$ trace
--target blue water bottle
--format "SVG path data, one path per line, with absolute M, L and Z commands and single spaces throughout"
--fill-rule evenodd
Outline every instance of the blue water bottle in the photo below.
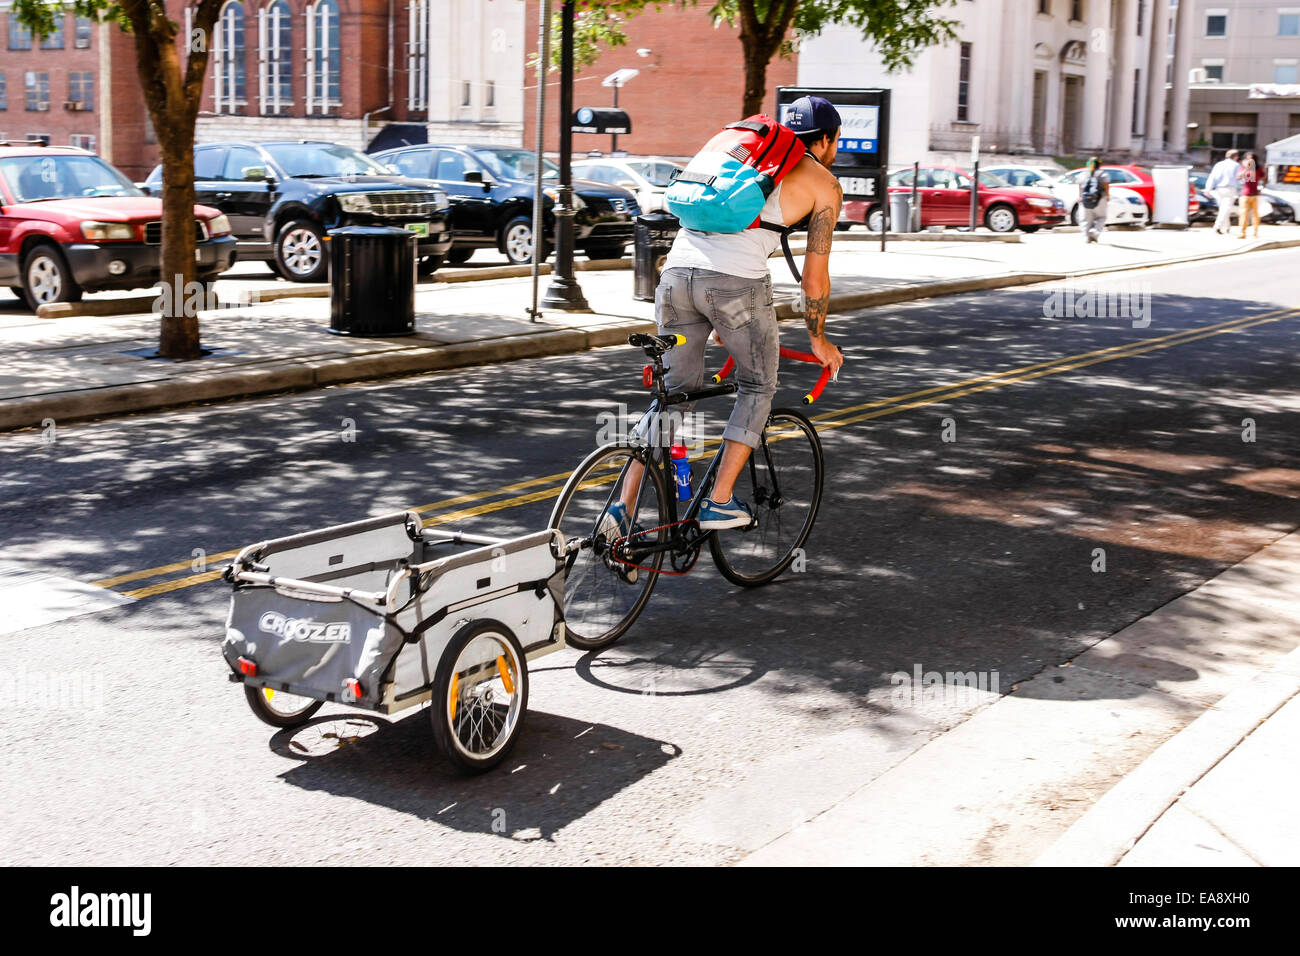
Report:
M 672 460 L 678 500 L 682 502 L 688 502 L 692 499 L 691 482 L 691 469 L 686 446 L 679 444 L 672 445 L 670 451 Z

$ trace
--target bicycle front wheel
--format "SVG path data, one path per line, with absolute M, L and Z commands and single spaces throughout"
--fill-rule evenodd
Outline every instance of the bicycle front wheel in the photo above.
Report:
M 789 567 L 808 538 L 820 504 L 823 482 L 823 453 L 815 427 L 803 414 L 792 409 L 777 409 L 772 411 L 758 447 L 754 450 L 735 484 L 735 495 L 752 509 L 758 524 L 747 529 L 716 532 L 709 538 L 713 560 L 724 577 L 734 584 L 750 587 L 768 583 Z
M 587 651 L 608 646 L 624 634 L 647 603 L 665 555 L 663 549 L 647 554 L 630 553 L 618 543 L 626 537 L 609 514 L 616 502 L 635 502 L 631 512 L 632 523 L 649 531 L 634 538 L 638 545 L 664 545 L 668 538 L 668 515 L 662 478 L 657 468 L 647 464 L 647 453 L 629 446 L 611 445 L 595 450 L 569 477 L 548 523 L 564 534 L 567 552 L 564 603 L 567 643 Z M 629 466 L 643 466 L 637 488 L 630 487 Z

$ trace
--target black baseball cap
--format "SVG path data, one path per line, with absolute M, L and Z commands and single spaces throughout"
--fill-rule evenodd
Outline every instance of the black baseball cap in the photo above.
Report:
M 799 98 L 788 106 L 783 124 L 796 133 L 801 134 L 819 131 L 831 136 L 841 125 L 841 118 L 835 107 L 825 98 L 813 95 Z

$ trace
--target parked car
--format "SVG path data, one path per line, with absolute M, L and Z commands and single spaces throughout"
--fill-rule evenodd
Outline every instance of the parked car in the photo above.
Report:
M 533 241 L 533 202 L 536 170 L 534 153 L 519 148 L 498 146 L 437 144 L 425 146 L 407 146 L 374 154 L 378 161 L 396 166 L 404 175 L 433 178 L 449 195 L 452 203 L 452 221 L 455 237 L 448 261 L 466 262 L 478 248 L 498 248 L 514 265 L 531 262 Z M 634 234 L 634 217 L 641 211 L 635 195 L 623 188 L 589 180 L 575 180 L 575 246 L 592 259 L 622 257 Z M 555 184 L 544 187 L 544 226 L 548 248 L 554 241 L 554 217 L 551 210 L 559 194 Z M 542 183 L 559 183 L 559 167 L 545 160 Z
M 1026 188 L 1051 189 L 1051 185 L 1066 171 L 1063 167 L 1056 167 L 1039 165 L 1006 164 L 998 165 L 981 166 L 981 170 L 996 176 L 1012 186 Z
M 1261 195 L 1272 207 L 1271 217 L 1265 221 L 1277 223 L 1300 223 L 1300 190 L 1271 187 L 1266 187 L 1261 190 Z
M 1122 186 L 1140 195 L 1146 206 L 1146 218 L 1148 222 L 1153 220 L 1155 196 L 1155 182 L 1149 171 L 1143 167 L 1133 164 L 1123 165 L 1103 165 L 1099 168 L 1105 173 L 1111 186 Z M 1087 176 L 1089 171 L 1085 168 L 1078 168 L 1063 175 L 1060 180 L 1078 187 Z M 1188 213 L 1190 221 L 1198 212 L 1200 203 L 1198 191 L 1194 185 L 1189 183 Z
M 33 309 L 43 304 L 81 300 L 83 292 L 148 287 L 159 280 L 162 227 L 162 200 L 147 196 L 119 171 L 91 153 L 77 148 L 35 145 L 0 147 L 0 284 L 8 286 Z M 229 268 L 235 260 L 236 244 L 228 218 L 217 209 L 197 204 L 194 208 L 198 281 L 207 281 Z
M 233 142 L 207 144 L 195 147 L 195 198 L 228 214 L 243 259 L 268 261 L 283 278 L 301 282 L 323 281 L 328 273 L 327 230 L 355 225 L 390 225 L 417 233 L 417 254 L 422 274 L 430 274 L 439 266 L 452 245 L 448 196 L 432 182 L 404 177 L 354 149 L 327 142 L 300 141 L 259 143 Z M 162 194 L 161 165 L 148 176 L 145 188 L 154 195 Z
M 1289 198 L 1275 190 L 1262 188 L 1258 207 L 1261 223 L 1280 223 L 1297 221 L 1296 216 L 1300 208 L 1300 193 Z M 1191 222 L 1213 222 L 1217 219 L 1219 208 L 1217 197 L 1204 189 L 1209 174 L 1202 172 L 1193 172 L 1190 177 L 1193 185 L 1197 190 L 1200 203 L 1199 211 Z M 1230 216 L 1230 220 L 1234 225 L 1239 217 L 1235 206 Z
M 1065 221 L 1066 213 L 1063 203 L 1045 190 L 1012 187 L 1000 178 L 981 171 L 978 198 L 978 219 L 993 232 L 1007 233 L 1019 229 L 1030 233 L 1044 227 L 1049 228 Z M 919 177 L 916 184 L 920 199 L 922 229 L 934 225 L 969 225 L 972 179 L 965 171 L 953 166 L 919 166 Z M 844 203 L 840 221 L 864 222 L 870 231 L 880 231 L 883 210 L 879 202 L 850 200 Z M 889 193 L 894 194 L 912 192 L 913 169 L 906 167 L 888 175 Z
M 608 157 L 584 159 L 572 162 L 573 176 L 625 188 L 635 193 L 640 207 L 645 213 L 665 210 L 664 194 L 671 183 L 674 172 L 685 169 L 685 164 L 660 157 Z
M 1060 176 L 1065 171 L 1054 171 L 1044 167 L 1013 165 L 996 165 L 988 167 L 988 172 L 1015 186 L 1046 189 L 1062 201 L 1073 224 L 1078 225 L 1082 219 L 1082 208 L 1079 203 L 1080 184 L 1075 178 L 1064 179 Z M 1147 225 L 1147 206 L 1141 195 L 1126 187 L 1115 185 L 1110 188 L 1110 201 L 1107 205 L 1106 225 L 1122 225 L 1143 226 Z

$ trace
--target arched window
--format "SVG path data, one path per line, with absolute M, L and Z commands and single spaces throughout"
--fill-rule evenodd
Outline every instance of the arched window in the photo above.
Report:
M 217 21 L 212 52 L 214 87 L 214 112 L 233 114 L 246 102 L 246 87 L 244 24 L 243 5 L 235 0 L 230 0 L 221 10 Z
M 291 16 L 288 4 L 283 0 L 275 0 L 259 12 L 259 89 L 261 114 L 274 115 L 287 112 L 292 102 L 292 74 Z
M 327 114 L 341 106 L 340 79 L 341 47 L 339 37 L 339 16 L 336 0 L 318 0 L 306 10 L 306 113 Z

